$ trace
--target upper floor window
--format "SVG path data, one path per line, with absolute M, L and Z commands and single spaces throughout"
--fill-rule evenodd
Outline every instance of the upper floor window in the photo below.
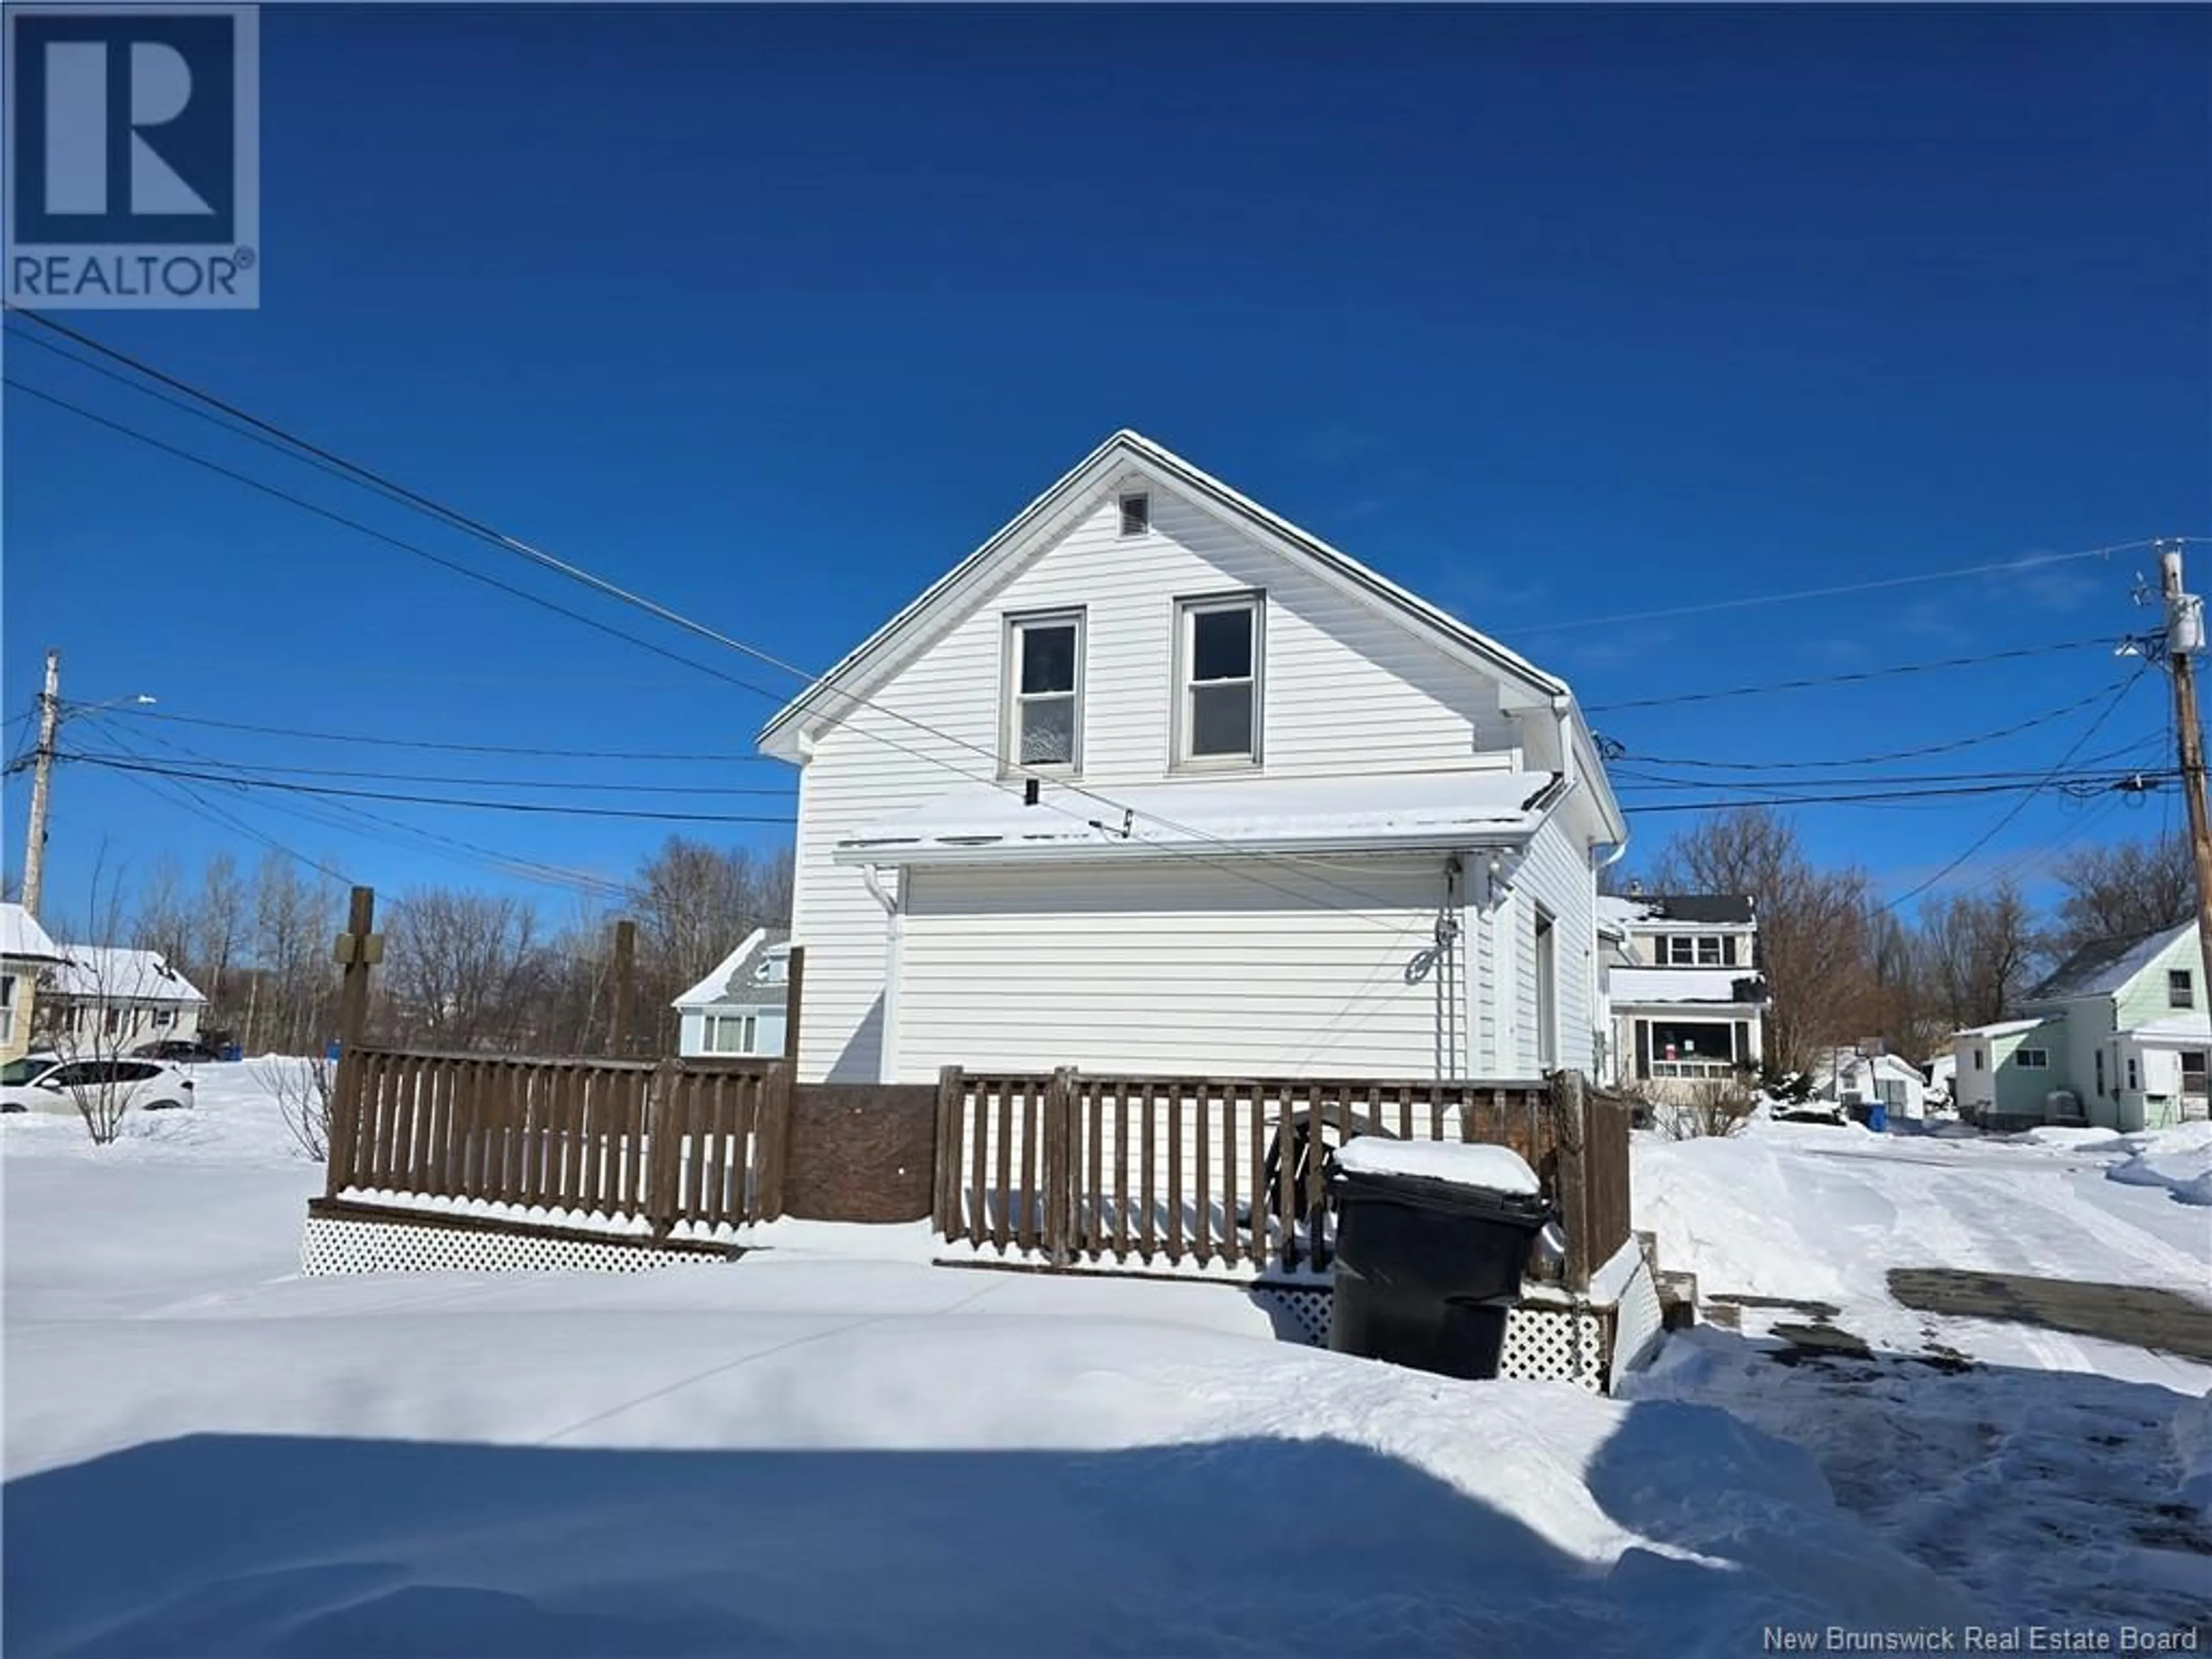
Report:
M 1239 762 L 1255 763 L 1260 759 L 1261 674 L 1263 657 L 1263 596 L 1246 593 L 1234 597 L 1182 601 L 1178 613 L 1178 695 L 1176 759 L 1180 764 L 1203 765 Z
M 1083 630 L 1081 612 L 1012 619 L 1009 624 L 1006 752 L 1018 767 L 1074 769 L 1079 764 Z
M 2043 1048 L 2023 1047 L 2015 1051 L 2014 1064 L 2021 1069 L 2047 1069 L 2049 1066 L 2048 1051 Z M 2098 1055 L 2100 1071 L 2103 1055 L 2100 1049 Z
M 2192 977 L 2190 970 L 2183 969 L 2170 970 L 2167 976 L 2169 1004 L 2171 1007 L 2183 1009 L 2191 1008 L 2194 1005 Z
M 1150 529 L 1150 495 L 1143 491 L 1122 494 L 1119 498 L 1120 534 L 1125 537 L 1143 535 Z
M 1734 951 L 1726 948 L 1723 939 L 1717 935 L 1671 935 L 1665 939 L 1666 951 L 1662 964 L 1668 966 L 1720 966 L 1733 963 Z

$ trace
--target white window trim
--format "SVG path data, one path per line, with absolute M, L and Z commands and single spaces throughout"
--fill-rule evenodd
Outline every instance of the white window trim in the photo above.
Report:
M 2170 1008 L 2193 1009 L 2195 1006 L 2195 975 L 2187 969 L 2168 969 L 2168 1004 Z
M 1180 598 L 1175 601 L 1170 769 L 1178 772 L 1250 771 L 1263 765 L 1266 642 L 1266 591 L 1244 590 L 1232 592 Z M 1245 610 L 1250 614 L 1252 632 L 1250 752 L 1222 756 L 1194 756 L 1189 751 L 1193 725 L 1191 672 L 1195 617 L 1231 610 Z M 1207 685 L 1230 685 L 1243 681 L 1206 681 Z
M 708 1056 L 753 1055 L 758 1052 L 758 1016 L 752 1014 L 709 1014 L 702 1015 L 702 1050 Z M 719 1028 L 724 1024 L 737 1028 L 738 1047 L 726 1048 L 720 1046 Z
M 2013 1061 L 2020 1070 L 2050 1070 L 2048 1048 L 2023 1047 L 2015 1050 Z M 2032 1060 L 2030 1055 L 2035 1056 Z
M 1085 611 L 1079 607 L 1044 612 L 1009 614 L 1006 617 L 1002 650 L 1000 776 L 1015 777 L 1034 773 L 1056 776 L 1079 776 L 1082 768 L 1085 723 L 1087 630 Z M 1019 710 L 1025 696 L 1062 696 L 1066 693 L 1024 694 L 1020 689 L 1021 636 L 1026 629 L 1070 625 L 1074 629 L 1073 714 L 1070 762 L 1025 762 L 1021 758 Z

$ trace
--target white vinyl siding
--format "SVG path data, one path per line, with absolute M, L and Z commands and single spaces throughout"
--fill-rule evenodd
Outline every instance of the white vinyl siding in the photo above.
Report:
M 1268 596 L 1261 743 L 1267 776 L 1397 774 L 1516 763 L 1516 726 L 1499 712 L 1496 684 L 1407 629 L 1173 493 L 1132 473 L 1124 485 L 1151 489 L 1151 529 L 1122 538 L 1117 489 L 1110 487 L 1038 558 L 949 628 L 907 666 L 820 735 L 800 781 L 793 938 L 808 950 L 799 1074 L 803 1079 L 872 1080 L 878 1075 L 887 926 L 859 870 L 832 863 L 836 842 L 915 810 L 956 787 L 994 779 L 1001 750 L 1000 689 L 1007 617 L 1083 609 L 1085 618 L 1082 761 L 1085 787 L 1109 795 L 1116 785 L 1160 782 L 1172 773 L 1176 597 L 1263 589 Z M 1571 941 L 1589 915 L 1552 903 Z M 920 969 L 908 969 L 901 995 L 927 994 Z M 1568 1055 L 1574 1054 L 1576 1010 L 1562 1001 Z M 1070 871 L 1057 879 L 1079 891 L 1092 879 L 1088 871 Z M 1266 893 L 1265 886 L 1215 870 L 1214 880 Z M 917 586 L 938 573 L 926 562 L 914 571 Z M 882 884 L 896 895 L 896 872 L 885 869 Z M 978 1019 L 989 1018 L 988 1002 L 974 999 Z
M 1092 1072 L 1425 1078 L 1435 1075 L 1444 978 L 1431 969 L 1408 984 L 1407 966 L 1433 944 L 1435 919 L 1448 894 L 1442 856 L 1420 860 L 1331 861 L 1327 870 L 1280 864 L 1266 869 L 1268 887 L 1240 881 L 1209 861 L 1156 860 L 1115 868 L 932 869 L 913 874 L 902 930 L 897 1081 L 930 1082 L 942 1066 L 1032 1070 L 1069 1065 Z
M 1594 977 L 1595 878 L 1586 853 L 1555 813 L 1532 837 L 1526 856 L 1506 873 L 1513 889 L 1527 901 L 1509 906 L 1512 983 L 1502 1006 L 1532 1011 L 1536 1006 L 1538 965 L 1534 922 L 1538 905 L 1553 918 L 1558 1048 L 1556 1066 L 1589 1071 L 1593 1052 L 1590 988 Z M 1534 1076 L 1541 1067 L 1532 1016 L 1515 1018 L 1498 1047 L 1494 1076 Z

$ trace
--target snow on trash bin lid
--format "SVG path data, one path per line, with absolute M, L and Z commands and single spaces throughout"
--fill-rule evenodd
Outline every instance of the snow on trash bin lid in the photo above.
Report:
M 1535 1197 L 1540 1190 L 1538 1176 L 1527 1162 L 1509 1147 L 1498 1145 L 1393 1139 L 1381 1135 L 1363 1135 L 1353 1139 L 1335 1152 L 1335 1166 L 1340 1171 L 1355 1174 L 1415 1176 L 1499 1193 Z

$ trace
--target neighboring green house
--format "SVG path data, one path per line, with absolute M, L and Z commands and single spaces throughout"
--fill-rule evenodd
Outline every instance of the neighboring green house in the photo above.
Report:
M 2065 1027 L 2063 1019 L 2020 1018 L 1962 1030 L 1954 1037 L 1955 1059 L 1954 1103 L 1962 1118 L 1989 1127 L 2027 1127 L 2053 1121 L 2081 1121 L 2078 1102 L 2072 1115 L 2053 1109 L 2052 1091 L 2065 1090 Z
M 2147 934 L 2097 941 L 2078 950 L 2025 997 L 2021 1018 L 1957 1034 L 1958 1103 L 1965 1115 L 1997 1127 L 2072 1121 L 2127 1132 L 2206 1115 L 2207 1056 L 2212 1045 L 2197 926 L 2191 922 Z

